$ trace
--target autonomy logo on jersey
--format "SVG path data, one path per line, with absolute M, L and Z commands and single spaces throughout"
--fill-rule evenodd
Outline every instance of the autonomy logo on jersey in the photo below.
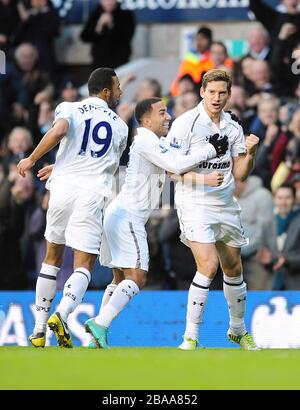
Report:
M 282 296 L 277 296 L 271 298 L 268 304 L 258 306 L 255 310 L 252 317 L 251 330 L 256 345 L 263 348 L 300 348 L 300 305 L 288 306 L 288 300 Z
M 52 0 L 52 3 L 54 7 L 58 12 L 60 17 L 65 18 L 73 6 L 74 0 Z

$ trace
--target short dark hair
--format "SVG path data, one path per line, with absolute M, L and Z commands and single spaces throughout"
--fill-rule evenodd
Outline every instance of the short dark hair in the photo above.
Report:
M 290 182 L 286 182 L 282 184 L 276 189 L 276 193 L 279 189 L 284 188 L 282 189 L 287 189 L 291 190 L 292 194 L 292 195 L 295 199 L 296 195 L 296 190 L 295 186 L 291 183 Z
M 210 28 L 203 26 L 199 28 L 197 32 L 197 36 L 199 34 L 205 37 L 210 41 L 212 41 L 212 36 L 213 38 L 212 31 Z
M 146 113 L 150 113 L 152 110 L 152 105 L 160 101 L 162 101 L 161 98 L 156 97 L 152 97 L 141 101 L 136 105 L 135 112 L 135 117 L 138 123 L 141 124 L 143 118 Z
M 93 71 L 90 76 L 88 80 L 88 86 L 89 94 L 97 94 L 103 90 L 105 88 L 107 88 L 111 90 L 113 86 L 113 77 L 117 76 L 114 70 L 110 68 L 105 67 L 101 67 Z

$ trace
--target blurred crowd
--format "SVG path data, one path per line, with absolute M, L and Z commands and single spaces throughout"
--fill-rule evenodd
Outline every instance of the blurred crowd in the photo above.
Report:
M 121 159 L 121 165 L 126 167 L 130 146 L 137 126 L 134 116 L 134 109 L 137 102 L 153 96 L 162 97 L 173 119 L 198 104 L 202 77 L 210 68 L 221 68 L 231 72 L 233 79 L 231 101 L 226 109 L 238 117 L 246 133 L 253 133 L 261 137 L 254 171 L 248 181 L 236 183 L 236 195 L 242 207 L 241 220 L 251 243 L 242 249 L 245 279 L 250 290 L 277 289 L 300 289 L 300 13 L 298 0 L 283 0 L 276 10 L 259 0 L 250 0 L 250 7 L 258 23 L 252 26 L 248 35 L 248 53 L 237 60 L 231 59 L 224 43 L 215 39 L 213 31 L 208 26 L 201 26 L 195 34 L 194 48 L 183 58 L 168 95 L 162 95 L 160 82 L 155 78 L 147 78 L 138 84 L 133 101 L 121 101 L 117 109 L 118 114 L 126 121 L 130 129 L 127 147 Z M 16 1 L 12 0 L 0 0 L 0 48 L 7 54 L 6 73 L 0 77 L 0 289 L 33 289 L 45 250 L 44 232 L 49 195 L 44 184 L 35 175 L 44 164 L 55 162 L 55 149 L 36 164 L 33 172 L 22 178 L 16 173 L 16 163 L 28 154 L 52 125 L 55 106 L 62 101 L 76 101 L 87 96 L 79 94 L 82 82 L 69 72 L 59 70 L 55 58 L 54 41 L 61 33 L 63 23 L 49 0 Z M 147 226 L 150 251 L 150 266 L 148 287 L 158 289 L 186 289 L 196 269 L 190 250 L 180 242 L 177 216 L 173 206 L 174 184 L 170 180 L 164 191 L 160 209 L 154 210 Z M 121 10 L 116 0 L 101 0 L 83 27 L 80 36 L 83 41 L 91 43 L 92 67 L 107 66 L 115 68 L 129 61 L 136 22 L 132 12 Z M 97 264 L 92 287 L 97 288 L 105 287 L 111 277 L 111 271 Z M 60 290 L 72 269 L 72 250 L 67 248 L 64 264 L 57 279 Z M 218 276 L 211 287 L 221 289 L 222 276 Z M 121 80 L 123 89 L 135 76 L 128 76 Z

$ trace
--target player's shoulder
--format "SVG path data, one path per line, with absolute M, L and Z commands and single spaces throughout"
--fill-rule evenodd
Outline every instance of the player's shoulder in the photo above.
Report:
M 71 108 L 71 104 L 75 104 L 69 102 L 63 101 L 56 106 L 55 111 L 55 116 L 59 115 L 62 112 L 66 112 L 64 111 L 70 112 Z
M 196 107 L 184 113 L 179 116 L 173 121 L 172 126 L 183 127 L 188 127 L 196 120 L 199 115 L 199 112 L 198 107 Z
M 134 138 L 134 149 L 138 151 L 148 149 L 150 145 L 151 146 L 155 145 L 156 142 L 157 144 L 158 139 L 151 134 L 147 129 L 139 128 L 137 133 Z
M 230 125 L 238 131 L 240 131 L 242 127 L 240 119 L 234 113 L 230 111 L 224 111 L 224 117 L 227 123 L 228 124 Z

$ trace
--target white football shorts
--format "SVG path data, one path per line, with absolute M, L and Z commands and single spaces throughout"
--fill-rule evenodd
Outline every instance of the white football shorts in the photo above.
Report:
M 137 268 L 148 271 L 149 263 L 149 253 L 147 240 L 147 236 L 144 223 L 136 218 L 131 218 L 126 211 L 120 208 L 112 207 L 108 206 L 105 212 L 103 225 L 104 231 L 104 237 L 101 245 L 100 260 L 100 264 L 104 266 L 119 268 Z
M 93 254 L 99 254 L 102 231 L 103 219 L 103 208 L 106 200 L 103 196 L 88 190 L 57 180 L 52 180 L 50 184 L 50 197 L 45 234 L 46 240 L 57 244 L 65 244 L 74 249 Z
M 218 241 L 222 242 L 230 246 L 239 248 L 248 244 L 249 242 L 245 235 L 240 216 L 240 210 L 236 207 L 203 206 L 193 204 L 193 206 L 179 206 L 177 209 L 181 232 L 181 241 L 188 246 L 188 241 L 194 241 L 200 243 L 214 243 Z

